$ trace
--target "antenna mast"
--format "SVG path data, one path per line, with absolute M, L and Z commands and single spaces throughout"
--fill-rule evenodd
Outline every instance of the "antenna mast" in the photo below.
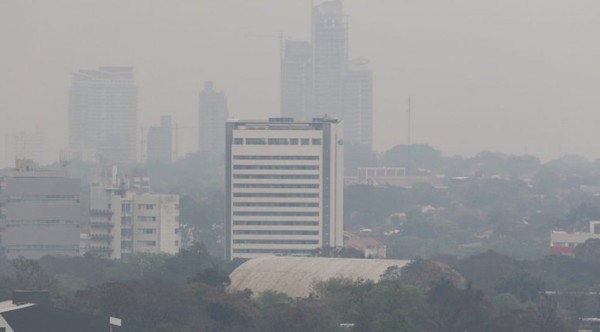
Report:
M 408 99 L 407 118 L 407 167 L 406 171 L 408 176 L 410 176 L 411 160 L 411 98 L 409 95 Z

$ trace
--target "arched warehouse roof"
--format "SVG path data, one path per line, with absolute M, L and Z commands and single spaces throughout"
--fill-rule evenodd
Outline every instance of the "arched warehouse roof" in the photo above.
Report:
M 403 267 L 411 261 L 405 260 L 362 259 L 340 258 L 312 257 L 264 256 L 248 260 L 233 271 L 230 275 L 231 283 L 229 287 L 229 291 L 241 291 L 248 289 L 257 294 L 266 291 L 275 291 L 287 294 L 292 297 L 308 297 L 312 291 L 312 286 L 317 282 L 324 281 L 334 278 L 350 278 L 355 279 L 360 278 L 366 280 L 379 281 L 382 274 L 391 266 Z

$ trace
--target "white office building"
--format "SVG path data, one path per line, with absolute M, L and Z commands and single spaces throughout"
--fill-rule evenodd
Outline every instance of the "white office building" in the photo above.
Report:
M 343 134 L 341 121 L 334 119 L 315 119 L 311 122 L 295 122 L 289 118 L 274 118 L 267 121 L 245 121 L 231 120 L 226 123 L 226 259 L 238 257 L 247 258 L 272 254 L 295 255 L 311 255 L 341 246 L 343 241 Z

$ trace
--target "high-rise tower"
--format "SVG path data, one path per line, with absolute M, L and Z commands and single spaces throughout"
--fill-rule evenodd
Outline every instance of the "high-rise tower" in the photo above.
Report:
M 150 127 L 147 137 L 147 161 L 152 162 L 169 163 L 172 161 L 173 153 L 172 147 L 173 147 L 172 137 L 173 137 L 171 116 L 160 116 L 160 126 L 154 126 Z
M 358 60 L 353 62 L 346 72 L 344 79 L 343 90 L 343 113 L 345 136 L 347 142 L 365 147 L 372 148 L 373 131 L 373 88 L 372 71 L 368 69 L 366 60 Z
M 69 93 L 69 145 L 71 150 L 80 153 L 92 151 L 98 159 L 113 163 L 128 163 L 136 161 L 137 115 L 137 88 L 134 82 L 134 76 L 132 67 L 101 67 L 96 70 L 81 70 L 73 74 L 71 87 Z
M 228 115 L 227 100 L 223 92 L 218 92 L 214 90 L 212 82 L 209 81 L 204 84 L 204 90 L 200 92 L 199 99 L 199 133 L 198 152 L 205 153 L 217 156 L 225 153 L 225 125 Z
M 280 96 L 281 100 L 281 116 L 293 118 L 299 121 L 308 121 L 314 117 L 312 101 L 313 91 L 312 79 L 313 75 L 312 52 L 312 45 L 308 42 L 302 41 L 284 40 L 282 46 Z
M 348 58 L 347 41 L 347 22 L 342 10 L 342 4 L 340 0 L 323 2 L 313 8 L 312 21 L 313 65 L 313 77 L 314 105 L 315 115 L 319 117 L 324 115 L 343 118 L 343 80 Z

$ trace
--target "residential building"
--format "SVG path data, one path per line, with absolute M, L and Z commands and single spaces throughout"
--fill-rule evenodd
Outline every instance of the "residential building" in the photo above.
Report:
M 342 123 L 336 119 L 314 119 L 310 122 L 296 122 L 288 118 L 273 118 L 266 121 L 244 121 L 232 120 L 227 122 L 226 183 L 226 259 L 238 257 L 246 258 L 272 254 L 299 255 L 309 255 L 341 247 L 343 240 L 343 138 Z
M 152 162 L 157 162 L 167 164 L 172 162 L 173 154 L 173 138 L 172 121 L 171 116 L 160 116 L 160 126 L 153 126 L 149 129 L 147 137 L 147 161 Z
M 101 160 L 111 163 L 130 163 L 136 161 L 137 122 L 137 88 L 134 82 L 134 75 L 132 67 L 101 67 L 96 70 L 80 70 L 72 75 L 72 83 L 69 93 L 69 155 L 76 157 L 80 155 L 88 156 L 90 149 L 95 155 L 97 160 Z
M 124 255 L 138 253 L 160 253 L 175 254 L 179 252 L 181 247 L 181 237 L 179 219 L 179 195 L 149 193 L 149 178 L 139 170 L 134 170 L 131 177 L 126 178 L 118 176 L 116 166 L 109 171 L 100 172 L 91 187 L 90 224 L 90 244 L 88 250 L 98 256 L 113 259 L 119 259 Z
M 222 155 L 225 150 L 225 125 L 228 115 L 227 100 L 223 92 L 218 92 L 214 90 L 213 83 L 209 81 L 204 84 L 204 90 L 200 92 L 199 99 L 199 134 L 198 151 L 204 153 L 216 156 Z
M 17 160 L 16 168 L 4 170 L 4 176 L 0 182 L 0 236 L 2 240 L 1 245 L 4 249 L 8 258 L 12 259 L 22 256 L 28 259 L 38 259 L 45 255 L 64 256 L 79 256 L 80 227 L 82 215 L 80 200 L 80 180 L 69 178 L 64 170 L 52 170 L 38 167 L 30 160 Z
M 312 59 L 312 47 L 310 43 L 304 41 L 284 40 L 282 46 L 280 94 L 281 92 L 281 116 L 293 118 L 298 121 L 308 121 L 314 117 L 312 101 L 313 92 L 312 87 L 313 66 Z
M 600 239 L 600 221 L 589 221 L 589 228 L 588 232 L 573 232 L 571 233 L 563 231 L 552 231 L 550 241 L 550 249 L 553 254 L 574 255 L 576 246 L 583 243 L 589 239 Z

